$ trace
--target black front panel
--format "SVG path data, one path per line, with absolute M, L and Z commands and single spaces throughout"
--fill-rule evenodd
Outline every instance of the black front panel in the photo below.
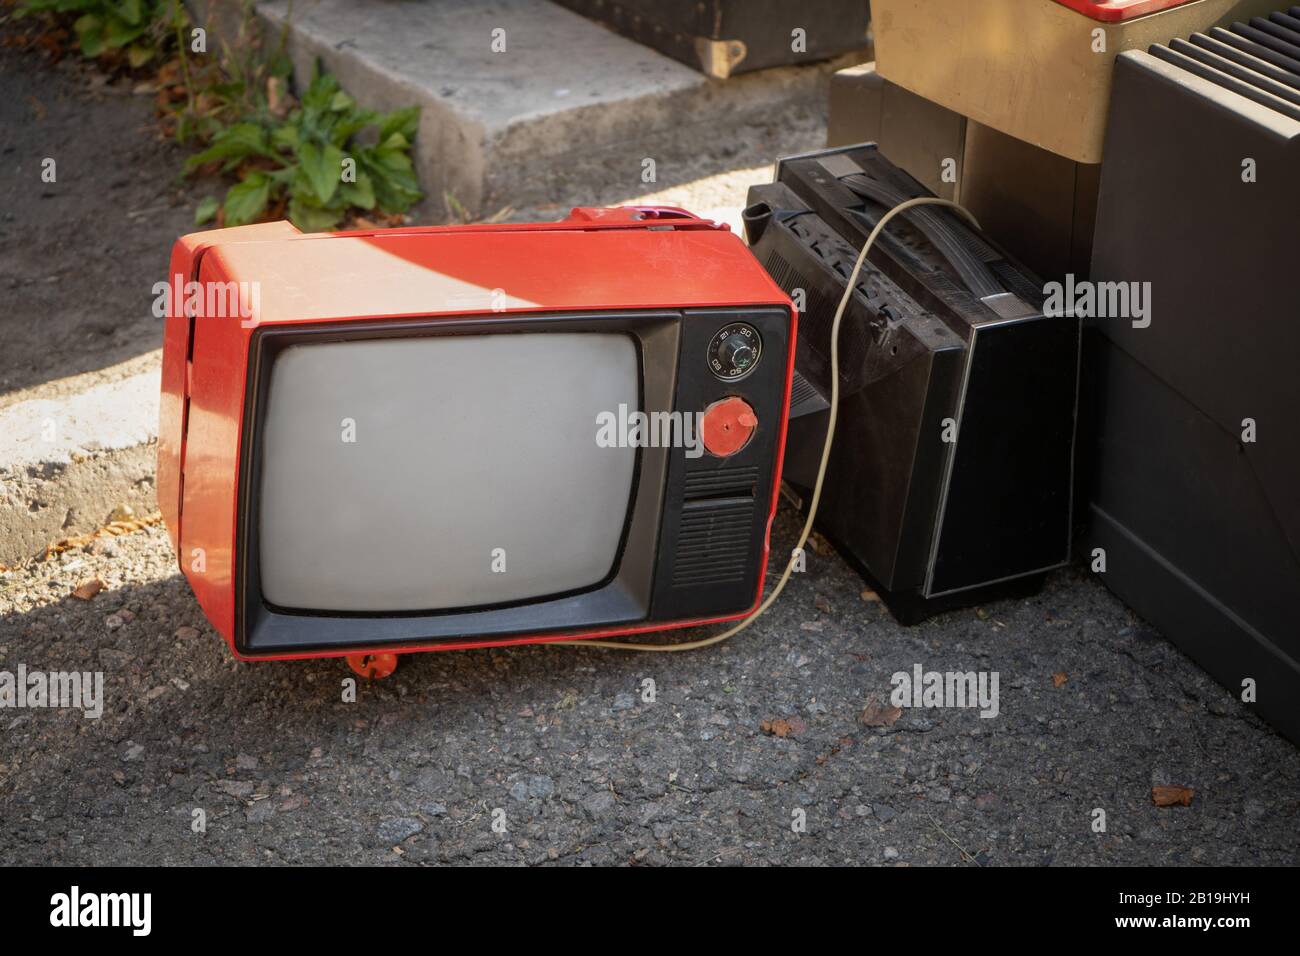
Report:
M 955 417 L 966 346 L 961 338 L 869 262 L 862 270 L 839 329 L 840 411 L 817 526 L 886 589 L 917 588 L 924 584 L 950 447 L 941 441 L 944 417 Z M 807 302 L 799 327 L 797 363 L 805 391 L 812 390 L 822 401 L 805 395 L 799 404 L 811 412 L 796 417 L 792 407 L 783 478 L 806 492 L 814 484 L 823 451 L 829 415 L 831 330 L 834 315 L 857 252 L 785 185 L 753 186 L 745 219 L 752 249 L 780 286 L 793 296 L 801 289 Z
M 669 461 L 664 522 L 652 609 L 653 619 L 664 620 L 744 611 L 755 604 L 774 483 L 774 469 L 784 422 L 789 348 L 789 312 L 783 309 L 687 311 L 682 330 L 682 370 L 678 380 L 675 407 L 684 412 L 702 412 L 715 402 L 735 395 L 751 405 L 759 422 L 747 445 L 730 457 L 720 458 L 707 453 L 694 459 L 676 450 Z M 723 381 L 710 371 L 708 359 L 714 335 L 736 321 L 751 325 L 762 337 L 762 358 L 740 381 Z
M 782 310 L 768 308 L 749 312 L 674 312 L 475 317 L 386 323 L 362 322 L 261 330 L 253 338 L 241 463 L 237 583 L 236 647 L 246 656 L 480 640 L 728 614 L 754 604 L 775 466 L 776 435 L 784 413 L 789 317 Z M 643 447 L 638 450 L 636 472 L 619 557 L 607 579 L 588 589 L 500 606 L 399 613 L 314 612 L 274 607 L 261 594 L 258 539 L 262 427 L 272 365 L 279 350 L 296 343 L 436 335 L 468 335 L 582 331 L 627 333 L 636 342 L 639 356 L 641 409 L 647 413 L 675 411 L 690 414 L 727 395 L 742 395 L 756 410 L 760 424 L 749 444 L 732 459 L 688 458 L 684 447 Z M 730 321 L 748 322 L 763 335 L 763 356 L 741 381 L 724 383 L 708 371 L 709 340 Z
M 1077 322 L 1037 318 L 979 326 L 972 342 L 955 454 L 946 493 L 928 594 L 938 594 L 973 587 L 1059 566 L 1068 560 L 1071 534 L 1071 489 L 1080 329 Z

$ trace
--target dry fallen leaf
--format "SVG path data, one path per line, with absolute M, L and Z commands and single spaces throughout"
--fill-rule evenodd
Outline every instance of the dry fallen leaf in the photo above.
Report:
M 1178 805 L 1185 806 L 1190 806 L 1195 792 L 1192 788 L 1177 786 L 1152 786 L 1152 798 L 1155 806 L 1166 807 Z
M 902 709 L 894 706 L 881 706 L 877 701 L 869 701 L 859 717 L 859 722 L 868 727 L 884 727 L 891 726 L 898 720 L 902 713 Z
M 169 85 L 181 82 L 183 76 L 182 65 L 176 57 L 162 64 L 159 69 L 157 75 L 157 80 L 160 84 Z
M 72 591 L 72 596 L 82 600 L 89 601 L 104 589 L 105 585 L 103 581 L 97 578 L 93 578 L 81 583 L 79 586 Z
M 159 511 L 146 516 L 113 521 L 96 531 L 76 537 L 63 539 L 47 547 L 43 559 L 48 560 L 60 553 L 85 546 L 98 538 L 116 537 L 134 532 L 162 523 L 162 517 Z
M 826 556 L 834 553 L 834 549 L 827 539 L 815 530 L 810 536 L 807 542 L 815 554 Z
M 761 721 L 760 729 L 765 733 L 782 738 L 796 736 L 806 730 L 806 723 L 796 715 L 787 719 L 779 718 Z
M 762 732 L 772 735 L 784 738 L 789 736 L 790 732 L 790 726 L 784 719 L 777 719 L 775 720 L 764 720 L 760 725 Z
M 295 104 L 294 99 L 288 90 L 286 81 L 281 77 L 273 76 L 268 78 L 266 86 L 268 111 L 278 119 L 284 119 Z
M 1053 686 L 1058 689 L 1068 681 L 1068 675 L 1064 672 L 1057 672 L 1052 675 Z

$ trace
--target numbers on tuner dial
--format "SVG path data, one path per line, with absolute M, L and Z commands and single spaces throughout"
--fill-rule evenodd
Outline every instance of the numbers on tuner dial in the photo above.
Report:
M 762 351 L 762 340 L 757 330 L 747 323 L 731 323 L 718 331 L 711 340 L 708 355 L 708 365 L 715 376 L 726 381 L 734 381 L 744 377 L 754 370 L 760 360 Z

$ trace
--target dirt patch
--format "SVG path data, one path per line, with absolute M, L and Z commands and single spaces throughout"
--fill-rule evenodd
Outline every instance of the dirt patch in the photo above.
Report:
M 52 66 L 42 54 L 0 45 L 0 128 L 6 131 L 0 146 L 5 175 L 0 181 L 0 289 L 7 307 L 0 314 L 0 405 L 18 392 L 49 381 L 119 365 L 161 346 L 162 323 L 151 314 L 153 283 L 165 280 L 171 244 L 176 237 L 192 230 L 193 208 L 213 186 L 178 179 L 187 152 L 159 136 L 151 95 L 135 95 L 129 78 L 113 82 L 74 55 Z M 56 182 L 42 182 L 43 160 L 54 159 Z M 0 39 L 12 33 L 12 24 L 0 25 Z

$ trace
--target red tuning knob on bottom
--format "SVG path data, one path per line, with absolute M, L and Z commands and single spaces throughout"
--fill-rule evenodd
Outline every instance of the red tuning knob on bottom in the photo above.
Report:
M 743 399 L 736 397 L 728 397 L 712 404 L 705 410 L 701 425 L 703 444 L 708 452 L 719 457 L 727 457 L 740 451 L 749 441 L 758 424 L 758 419 L 752 407 Z

